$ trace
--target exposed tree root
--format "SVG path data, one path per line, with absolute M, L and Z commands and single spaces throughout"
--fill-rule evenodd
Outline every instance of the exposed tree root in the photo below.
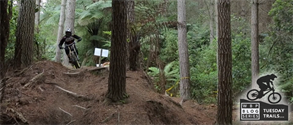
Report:
M 90 72 L 96 72 L 108 69 L 108 67 L 96 67 L 92 69 L 89 69 Z
M 102 104 L 105 105 L 109 105 L 113 103 L 111 99 L 107 98 L 105 98 Z
M 59 107 L 59 111 L 60 110 L 66 114 L 72 117 L 72 114 L 66 111 Z
M 182 108 L 182 102 L 183 104 L 182 99 L 179 103 L 175 101 L 171 98 L 169 97 L 165 98 L 164 97 L 165 101 L 166 99 L 167 101 L 172 103 L 180 108 Z M 160 96 L 161 96 L 161 95 L 160 94 Z
M 41 92 L 45 91 L 41 88 L 41 87 L 40 85 L 39 87 L 38 87 Z
M 152 86 L 152 80 L 149 76 L 145 71 L 143 71 L 144 75 L 145 76 L 149 87 L 152 88 L 154 88 L 150 86 Z
M 111 119 L 112 119 L 117 112 L 116 110 L 115 112 L 111 114 L 100 123 L 104 123 L 107 122 Z
M 57 85 L 54 85 L 55 87 L 61 90 L 74 97 L 77 98 L 85 100 L 92 100 L 90 98 L 83 95 L 79 95 L 76 93 L 65 89 Z
M 118 112 L 117 123 L 119 125 L 120 121 L 120 112 Z
M 72 123 L 76 121 L 77 120 L 71 120 L 70 122 L 65 125 L 70 125 Z
M 0 102 L 1 104 L 4 97 L 4 94 L 6 85 L 6 81 L 10 78 L 4 78 L 0 80 Z
M 34 83 L 34 82 L 42 77 L 44 73 L 44 68 L 43 71 L 39 74 L 34 77 L 26 84 L 25 84 L 23 88 L 25 88 L 29 86 L 30 84 Z
M 73 73 L 66 72 L 62 73 L 70 76 L 80 76 L 78 75 L 82 72 L 75 72 Z
M 28 120 L 24 118 L 24 116 L 20 113 L 11 108 L 8 108 L 7 111 L 11 111 L 12 113 L 16 114 L 16 117 L 21 120 L 21 122 L 26 124 L 27 122 L 28 124 Z M 17 120 L 16 121 L 17 123 Z
M 89 110 L 87 108 L 77 105 L 71 105 L 85 110 Z
M 31 68 L 33 66 L 31 65 L 32 66 L 28 67 L 25 68 L 21 71 L 14 76 L 19 76 L 23 74 L 26 70 Z

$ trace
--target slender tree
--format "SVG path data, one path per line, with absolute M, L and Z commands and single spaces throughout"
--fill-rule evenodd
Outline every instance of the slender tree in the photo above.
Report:
M 14 57 L 15 61 L 15 67 L 19 68 L 20 66 L 26 67 L 32 64 L 33 60 L 33 45 L 34 31 L 35 11 L 35 0 L 20 0 L 21 4 L 18 18 L 17 23 L 16 38 L 15 49 L 15 53 Z
M 245 3 L 248 1 L 239 1 L 240 2 L 241 10 L 240 15 L 243 19 L 244 18 L 246 17 L 246 13 L 247 9 L 246 11 L 247 7 Z
M 252 79 L 252 83 L 255 83 L 256 78 L 257 79 L 259 71 L 259 51 L 258 36 L 259 32 L 258 34 L 259 29 L 258 24 L 258 0 L 252 0 L 251 15 L 251 67 Z
M 218 0 L 215 0 L 214 4 L 215 6 L 215 10 L 214 8 L 215 12 L 214 14 L 215 20 L 214 19 L 215 22 L 215 26 L 216 24 L 215 29 L 215 33 L 216 31 L 215 36 L 216 40 L 218 37 Z
M 187 38 L 186 19 L 186 9 L 185 0 L 177 0 L 178 18 L 178 42 L 180 69 L 180 78 L 181 76 L 180 85 L 180 95 L 182 99 L 181 104 L 185 100 L 189 99 L 190 95 L 190 81 L 189 60 L 188 49 Z
M 40 12 L 41 0 L 36 0 L 36 6 L 35 21 L 35 33 L 38 34 L 39 33 L 39 29 L 40 17 Z M 36 52 L 36 56 L 39 61 L 41 58 L 41 50 L 38 42 L 35 42 L 36 47 L 36 51 L 34 52 Z
M 35 14 L 35 24 L 36 28 L 35 32 L 38 33 L 39 33 L 39 29 L 40 15 L 40 5 L 41 7 L 40 3 L 41 5 L 41 0 L 36 0 L 36 6 L 37 12 Z
M 232 124 L 232 103 L 233 105 L 232 98 L 232 60 L 231 39 L 231 25 L 230 18 L 231 20 L 230 13 L 230 0 L 218 0 L 218 26 L 219 31 L 218 38 L 218 95 L 217 102 L 218 100 L 217 107 L 218 105 L 217 114 L 217 124 L 221 125 L 225 125 Z
M 61 9 L 60 13 L 59 24 L 58 31 L 57 40 L 56 45 L 57 43 L 56 50 L 55 61 L 61 63 L 61 51 L 58 46 L 59 43 L 62 38 L 64 32 L 62 31 L 64 31 L 64 27 L 65 13 L 66 4 L 66 0 L 62 0 L 61 3 Z
M 4 75 L 6 70 L 5 69 L 5 51 L 7 46 L 9 35 L 9 23 L 10 17 L 8 11 L 8 0 L 3 0 L 1 1 L 0 2 L 0 27 L 1 25 L 0 32 L 0 64 L 0 82 Z M 0 86 L 1 88 L 1 84 Z M 11 14 L 11 11 L 10 12 Z
M 140 50 L 139 36 L 138 35 L 135 31 L 134 27 L 133 26 L 135 19 L 134 11 L 134 7 L 135 3 L 134 0 L 129 0 L 128 3 L 128 12 L 127 10 L 128 16 L 127 14 L 129 24 L 128 27 L 128 34 L 129 40 L 130 40 L 128 45 L 129 55 L 129 60 L 128 58 L 129 64 L 129 69 L 133 71 L 136 71 L 138 66 L 138 58 Z
M 66 13 L 65 24 L 64 29 L 65 27 L 64 31 L 68 29 L 69 29 L 73 32 L 71 33 L 74 34 L 74 30 L 75 14 L 75 10 L 76 0 L 67 0 L 66 7 Z M 63 63 L 65 65 L 69 65 L 69 60 L 66 54 L 65 55 L 65 51 L 64 50 Z
M 215 10 L 215 6 L 214 4 L 215 0 L 210 0 L 210 2 L 206 1 L 204 1 L 207 6 L 208 11 L 209 13 L 209 15 L 210 19 L 209 17 L 210 25 L 210 43 L 211 45 L 214 40 L 215 38 L 214 30 L 215 20 L 214 14 L 215 16 L 214 12 L 215 14 L 214 8 Z
M 126 88 L 126 58 L 125 60 L 126 52 L 126 48 L 127 40 L 126 42 L 127 34 L 127 1 L 125 0 L 112 0 L 112 31 L 111 41 L 110 70 L 108 82 L 108 90 L 106 96 L 109 99 L 115 102 L 123 99 L 127 97 Z

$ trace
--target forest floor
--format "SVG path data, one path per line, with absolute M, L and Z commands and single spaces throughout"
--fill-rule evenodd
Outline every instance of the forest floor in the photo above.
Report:
M 20 71 L 12 71 L 7 73 L 6 86 L 4 89 L 4 97 L 2 101 L 0 122 L 7 124 L 74 124 L 78 125 L 85 124 L 199 124 L 207 125 L 214 124 L 216 120 L 216 114 L 217 108 L 215 104 L 201 105 L 195 101 L 191 100 L 184 102 L 182 106 L 179 103 L 180 99 L 175 97 L 171 97 L 156 93 L 148 82 L 145 74 L 141 71 L 127 71 L 127 81 L 126 90 L 129 98 L 119 103 L 108 105 L 104 103 L 104 96 L 107 90 L 108 74 L 108 70 L 100 70 L 98 73 L 95 67 L 84 67 L 75 70 L 62 66 L 61 64 L 50 61 L 41 61 Z M 237 108 L 233 108 L 233 121 L 237 122 Z

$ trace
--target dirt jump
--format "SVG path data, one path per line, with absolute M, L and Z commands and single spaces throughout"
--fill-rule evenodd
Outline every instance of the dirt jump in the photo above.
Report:
M 129 98 L 118 103 L 110 105 L 105 105 L 104 101 L 107 90 L 109 70 L 98 70 L 94 67 L 83 67 L 79 69 L 71 69 L 63 66 L 62 64 L 50 61 L 40 61 L 27 68 L 17 71 L 12 71 L 6 74 L 10 77 L 5 78 L 5 85 L 1 106 L 1 115 L 0 119 L 3 124 L 69 124 L 73 125 L 90 124 L 207 124 L 207 125 L 216 123 L 216 105 L 201 105 L 192 100 L 184 102 L 182 106 L 179 103 L 180 99 L 175 97 L 171 97 L 156 93 L 152 88 L 145 75 L 142 71 L 127 71 L 126 84 L 126 90 Z

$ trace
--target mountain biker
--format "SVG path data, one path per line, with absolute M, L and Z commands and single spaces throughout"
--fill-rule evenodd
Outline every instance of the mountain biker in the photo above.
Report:
M 65 31 L 65 36 L 61 38 L 63 39 L 60 40 L 59 47 L 61 49 L 63 49 L 62 45 L 63 45 L 64 42 L 65 44 L 65 46 L 70 44 L 74 42 L 75 38 L 76 40 L 77 38 L 78 42 L 82 40 L 82 38 L 76 35 L 72 35 L 72 33 L 71 29 L 69 29 Z M 69 57 L 69 61 L 71 64 L 70 60 L 71 61 L 69 54 L 69 50 L 68 47 L 65 47 L 65 51 L 67 55 L 68 59 Z M 78 56 L 78 51 L 75 45 L 74 46 L 77 54 Z
M 271 83 L 273 87 L 273 81 L 276 77 L 277 78 L 278 77 L 274 74 L 270 74 L 270 75 L 263 76 L 257 79 L 257 83 L 260 89 L 259 93 L 258 98 L 261 98 L 263 96 L 263 92 L 267 90 L 269 87 L 271 91 L 272 90 L 274 90 L 272 89 L 274 88 L 270 86 Z

